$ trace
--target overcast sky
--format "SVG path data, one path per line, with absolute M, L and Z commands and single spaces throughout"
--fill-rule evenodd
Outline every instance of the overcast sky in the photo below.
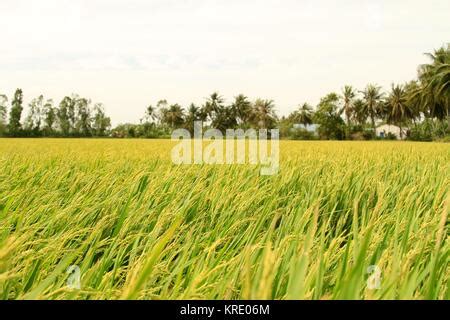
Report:
M 387 89 L 392 82 L 402 82 L 415 78 L 418 65 L 427 61 L 423 53 L 431 51 L 450 41 L 450 0 L 406 0 L 402 1 L 356 0 L 327 1 L 323 0 L 122 0 L 0 0 L 0 92 L 11 96 L 16 87 L 23 88 L 26 103 L 41 93 L 57 102 L 65 95 L 75 92 L 96 102 L 103 102 L 114 123 L 136 121 L 142 116 L 146 106 L 162 98 L 185 105 L 191 102 L 202 103 L 207 95 L 218 90 L 229 102 L 236 94 L 243 93 L 252 98 L 260 97 L 274 99 L 279 113 L 286 114 L 305 101 L 316 104 L 321 96 L 331 91 L 340 91 L 344 84 L 350 84 L 362 89 L 368 82 L 378 83 Z

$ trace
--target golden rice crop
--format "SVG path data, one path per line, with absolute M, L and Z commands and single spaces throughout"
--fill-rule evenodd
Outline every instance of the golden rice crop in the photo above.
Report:
M 449 144 L 394 142 L 281 142 L 280 173 L 272 176 L 261 176 L 256 165 L 173 165 L 170 159 L 171 141 L 164 140 L 2 139 L 0 146 L 0 299 L 366 299 L 449 299 L 449 260 L 448 214 L 450 206 L 450 148 Z M 79 266 L 81 276 L 80 289 L 68 288 L 66 270 L 71 265 Z M 379 287 L 373 288 L 368 285 L 370 265 L 380 270 Z

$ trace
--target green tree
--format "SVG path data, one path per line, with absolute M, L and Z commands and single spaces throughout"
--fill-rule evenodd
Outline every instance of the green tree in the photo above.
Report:
M 77 126 L 78 119 L 77 118 L 77 109 L 76 111 L 77 103 L 78 99 L 79 101 L 79 96 L 73 93 L 71 97 L 66 96 L 65 98 L 64 98 L 67 110 L 67 115 L 69 123 L 69 130 L 71 134 L 76 135 L 78 132 L 76 125 Z
M 213 122 L 214 122 L 217 113 L 221 111 L 222 108 L 224 108 L 224 100 L 222 96 L 217 92 L 213 92 L 209 97 L 204 106 L 204 109 L 209 119 Z
M 253 106 L 254 119 L 254 123 L 257 127 L 267 129 L 271 129 L 275 127 L 277 121 L 277 117 L 274 109 L 275 109 L 274 101 L 265 99 L 257 99 Z
M 349 126 L 351 125 L 351 121 L 354 105 L 354 99 L 356 95 L 356 91 L 354 90 L 352 86 L 346 85 L 342 91 L 342 94 L 341 98 L 343 102 L 342 108 L 340 112 L 341 114 L 344 113 L 346 118 L 347 124 Z
M 5 135 L 7 128 L 7 109 L 8 99 L 6 95 L 0 94 L 0 136 L 1 136 Z
M 406 84 L 404 88 L 408 106 L 409 106 L 413 114 L 413 115 L 412 119 L 415 124 L 417 119 L 420 119 L 422 112 L 425 116 L 427 113 L 426 109 L 422 107 L 420 96 L 420 87 L 418 83 L 418 81 L 414 80 L 407 83 Z
M 68 106 L 72 103 L 71 98 L 66 96 L 62 100 L 59 105 L 58 109 L 56 113 L 57 115 L 58 125 L 60 129 L 63 136 L 67 136 L 70 134 L 71 130 L 71 123 L 69 117 L 69 108 Z
M 103 105 L 100 103 L 98 103 L 94 105 L 94 113 L 92 127 L 93 132 L 95 136 L 104 136 L 108 133 L 107 132 L 111 126 L 111 120 L 110 118 L 106 116 Z
M 371 121 L 373 132 L 375 135 L 376 126 L 375 121 L 378 116 L 382 113 L 382 100 L 384 95 L 381 91 L 381 87 L 373 84 L 369 84 L 362 93 L 363 93 L 365 110 L 367 114 Z
M 113 137 L 122 138 L 131 138 L 138 137 L 138 133 L 139 129 L 138 130 L 138 125 L 129 123 L 124 123 L 126 124 L 120 124 L 113 129 L 112 131 L 112 135 Z
M 344 138 L 344 129 L 345 125 L 343 120 L 340 115 L 339 108 L 339 96 L 335 93 L 331 93 L 321 99 L 317 107 L 316 111 L 314 115 L 314 122 L 319 125 L 318 130 L 319 136 L 323 139 L 336 139 L 340 140 Z
M 427 54 L 432 63 L 421 65 L 419 69 L 420 93 L 421 105 L 427 109 L 429 116 L 441 120 L 448 119 L 450 126 L 450 43 L 447 48 L 443 47 L 436 50 L 432 53 Z
M 53 101 L 52 99 L 48 99 L 44 105 L 43 107 L 44 127 L 44 135 L 51 135 L 53 134 L 54 126 L 56 122 L 57 118 L 56 110 L 53 106 Z
M 23 93 L 21 89 L 17 89 L 15 92 L 13 100 L 11 104 L 11 108 L 10 113 L 8 129 L 10 134 L 13 136 L 17 136 L 21 133 L 21 129 L 22 129 L 20 121 L 23 109 Z
M 220 106 L 222 107 L 218 108 L 216 112 L 213 120 L 211 124 L 215 128 L 225 133 L 227 129 L 233 129 L 237 127 L 238 125 L 235 111 L 234 110 L 231 106 Z
M 241 94 L 237 95 L 239 96 L 236 96 L 234 101 L 231 106 L 232 109 L 236 119 L 237 124 L 240 126 L 246 127 L 251 121 L 252 117 L 252 107 L 251 103 L 245 95 Z
M 356 99 L 353 104 L 352 120 L 363 127 L 366 122 L 368 117 L 365 106 L 365 102 L 361 99 Z
M 185 120 L 185 127 L 191 134 L 192 137 L 194 133 L 194 123 L 195 121 L 199 121 L 201 116 L 200 113 L 200 108 L 198 107 L 193 103 L 191 103 L 188 109 Z
M 402 126 L 409 120 L 414 119 L 414 111 L 408 103 L 408 98 L 404 86 L 392 84 L 392 88 L 390 93 L 386 100 L 385 105 L 385 112 L 388 123 L 392 123 L 398 125 L 400 129 L 400 138 L 403 138 Z
M 158 101 L 156 106 L 157 108 L 157 112 L 156 110 L 157 115 L 157 119 L 158 119 L 160 124 L 164 125 L 165 112 L 166 113 L 168 109 L 168 104 L 167 100 L 163 99 Z
M 157 115 L 156 110 L 152 105 L 149 105 L 146 109 L 144 116 L 144 117 L 141 121 L 143 122 L 152 123 L 157 119 Z
M 29 111 L 24 124 L 24 129 L 30 134 L 35 135 L 39 135 L 40 133 L 42 118 L 44 99 L 43 94 L 32 100 L 29 105 Z
M 237 115 L 238 109 L 234 108 L 233 104 L 230 106 L 225 106 L 224 102 L 224 98 L 218 93 L 214 91 L 208 98 L 205 104 L 200 110 L 199 116 L 202 121 L 210 121 L 212 127 L 221 131 L 224 132 L 228 129 L 237 127 Z
M 171 129 L 178 128 L 179 128 L 183 125 L 184 121 L 184 111 L 182 107 L 178 104 L 172 104 L 166 109 L 164 109 L 162 116 L 162 122 L 163 124 L 167 124 Z
M 298 123 L 303 125 L 305 128 L 313 123 L 313 117 L 314 115 L 312 107 L 307 103 L 303 103 L 299 108 L 290 115 L 290 117 L 294 123 Z
M 76 100 L 76 108 L 77 114 L 76 131 L 77 133 L 82 135 L 83 136 L 88 136 L 92 135 L 91 129 L 91 114 L 90 105 L 91 101 L 85 98 L 79 98 L 77 99 Z

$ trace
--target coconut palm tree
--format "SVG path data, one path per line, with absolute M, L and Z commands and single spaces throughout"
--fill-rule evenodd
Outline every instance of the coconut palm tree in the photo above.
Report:
M 163 116 L 163 122 L 168 124 L 172 129 L 180 127 L 183 124 L 184 120 L 184 111 L 180 105 L 178 104 L 174 104 L 164 111 Z
M 426 109 L 422 107 L 421 100 L 421 88 L 418 82 L 419 81 L 414 80 L 407 83 L 406 83 L 404 88 L 407 99 L 407 103 L 413 113 L 413 115 L 412 119 L 414 123 L 416 123 L 416 119 L 420 119 L 422 113 L 426 115 L 428 114 Z
M 149 105 L 146 109 L 143 119 L 141 119 L 141 122 L 145 121 L 146 122 L 152 122 L 157 119 L 156 110 L 152 105 Z
M 342 95 L 341 98 L 343 102 L 342 109 L 340 110 L 340 114 L 344 113 L 347 121 L 347 125 L 350 126 L 351 122 L 351 115 L 352 117 L 354 99 L 356 95 L 356 93 L 352 86 L 348 85 L 346 85 L 342 91 Z
M 420 97 L 422 106 L 427 109 L 430 116 L 441 120 L 448 118 L 449 123 L 450 125 L 450 44 L 445 48 L 443 47 L 431 53 L 426 54 L 430 59 L 432 63 L 421 65 L 419 68 L 419 79 L 421 87 Z
M 188 129 L 192 136 L 194 133 L 194 122 L 200 120 L 201 120 L 200 108 L 198 107 L 193 103 L 192 102 L 188 109 L 185 121 L 186 129 Z
M 206 106 L 204 105 L 201 107 L 200 108 L 198 113 L 199 119 L 200 121 L 205 122 L 208 120 L 208 113 L 206 109 Z
M 394 123 L 399 126 L 400 130 L 400 138 L 403 138 L 402 126 L 406 121 L 414 118 L 414 111 L 408 103 L 408 98 L 407 93 L 403 85 L 396 85 L 392 84 L 392 88 L 390 93 L 386 100 L 385 105 L 385 112 L 388 123 Z
M 204 110 L 207 115 L 212 122 L 216 116 L 217 113 L 221 111 L 221 110 L 224 106 L 224 100 L 222 96 L 217 92 L 213 92 L 208 98 L 204 106 Z
M 447 102 L 447 107 L 449 106 L 450 90 L 450 57 L 447 63 L 442 64 L 436 68 L 436 72 L 430 84 L 436 89 L 436 95 Z M 448 114 L 448 107 L 447 112 Z
M 375 124 L 375 120 L 382 112 L 382 100 L 384 95 L 381 91 L 381 87 L 373 84 L 370 84 L 362 91 L 365 110 L 368 116 L 371 120 L 372 128 L 374 134 L 376 129 Z
M 225 133 L 227 129 L 233 129 L 237 127 L 238 123 L 237 124 L 235 113 L 233 109 L 229 106 L 221 106 L 215 113 L 214 117 L 211 123 L 212 127 L 213 127 L 219 130 L 224 133 Z
M 360 99 L 356 99 L 353 104 L 352 120 L 358 124 L 360 125 L 364 125 L 366 123 L 367 119 L 368 116 L 365 108 L 365 104 L 364 100 Z
M 308 103 L 304 103 L 300 106 L 299 106 L 298 110 L 294 111 L 293 115 L 293 119 L 292 119 L 294 122 L 302 124 L 305 128 L 313 123 L 313 109 Z
M 215 92 L 210 95 L 205 104 L 202 108 L 201 114 L 207 116 L 211 122 L 212 127 L 224 132 L 228 129 L 235 128 L 237 125 L 235 110 L 230 106 L 225 106 L 224 99 L 219 93 Z
M 199 119 L 199 111 L 200 109 L 193 103 L 191 103 L 188 110 L 187 117 L 186 119 L 190 119 L 194 121 Z
M 254 118 L 255 123 L 259 128 L 263 128 L 268 129 L 273 128 L 276 122 L 276 115 L 274 110 L 275 106 L 273 100 L 261 99 L 257 99 L 254 104 L 253 109 L 255 120 Z
M 251 107 L 251 103 L 245 95 L 241 94 L 240 93 L 237 97 L 236 95 L 234 102 L 232 103 L 231 108 L 236 118 L 237 123 L 241 126 L 249 123 L 251 119 L 251 114 L 252 110 Z

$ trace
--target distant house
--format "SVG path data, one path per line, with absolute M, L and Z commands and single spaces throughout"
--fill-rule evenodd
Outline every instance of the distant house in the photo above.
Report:
M 384 138 L 388 137 L 389 134 L 394 135 L 397 139 L 401 139 L 401 136 L 402 136 L 402 140 L 403 139 L 407 138 L 408 128 L 403 128 L 401 129 L 402 133 L 402 135 L 400 134 L 400 127 L 394 125 L 384 124 L 383 124 L 376 127 L 376 136 L 380 138 Z
M 298 130 L 299 129 L 303 129 L 307 131 L 312 133 L 316 133 L 317 127 L 317 125 L 315 124 L 306 125 L 306 126 L 302 124 L 295 124 L 294 123 L 293 128 Z

